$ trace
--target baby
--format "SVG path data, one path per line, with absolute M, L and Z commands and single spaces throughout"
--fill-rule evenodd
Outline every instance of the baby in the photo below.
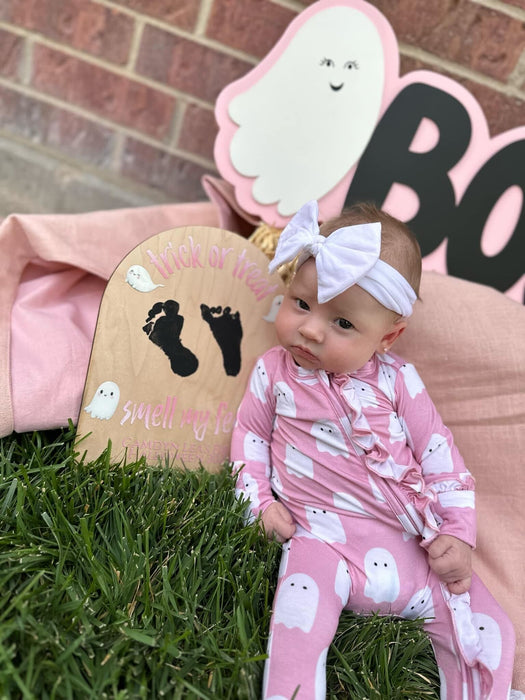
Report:
M 475 544 L 474 482 L 414 367 L 389 351 L 406 327 L 418 294 L 422 259 L 416 239 L 403 223 L 370 205 L 357 205 L 319 227 L 317 202 L 309 202 L 295 215 L 280 236 L 271 271 L 299 256 L 295 272 L 275 322 L 279 344 L 259 358 L 238 412 L 231 453 L 237 472 L 237 491 L 249 498 L 251 518 L 260 516 L 266 535 L 284 543 L 268 645 L 263 694 L 265 698 L 322 698 L 326 695 L 325 662 L 342 610 L 422 618 L 433 645 L 440 674 L 442 699 L 508 698 L 515 650 L 512 623 L 471 569 L 471 552 Z

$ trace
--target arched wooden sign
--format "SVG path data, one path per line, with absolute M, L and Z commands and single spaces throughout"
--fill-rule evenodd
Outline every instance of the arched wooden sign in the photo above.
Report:
M 184 227 L 163 232 L 145 241 L 129 253 L 112 274 L 102 299 L 78 424 L 78 446 L 90 459 L 98 456 L 112 440 L 112 458 L 119 459 L 124 456 L 129 460 L 144 456 L 150 465 L 169 460 L 193 469 L 201 465 L 210 470 L 218 469 L 229 454 L 230 436 L 237 408 L 256 357 L 276 343 L 273 322 L 285 288 L 279 276 L 267 273 L 268 259 L 257 247 L 239 235 L 218 229 L 203 227 Z

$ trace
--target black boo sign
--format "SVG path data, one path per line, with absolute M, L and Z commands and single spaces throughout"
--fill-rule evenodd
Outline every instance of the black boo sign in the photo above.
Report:
M 468 111 L 460 101 L 450 94 L 433 86 L 422 83 L 412 83 L 400 91 L 389 106 L 374 131 L 370 141 L 359 161 L 345 200 L 345 207 L 357 201 L 370 200 L 383 204 L 394 182 L 406 185 L 418 195 L 420 206 L 417 215 L 408 223 L 418 238 L 424 256 L 429 255 L 447 238 L 446 262 L 448 274 L 480 283 L 505 291 L 514 285 L 525 272 L 525 209 L 522 205 L 518 221 L 505 247 L 495 255 L 487 256 L 482 252 L 481 239 L 485 225 L 494 206 L 509 187 L 518 186 L 525 195 L 525 138 L 511 142 L 492 155 L 476 173 L 458 203 L 448 173 L 464 156 L 472 137 L 472 124 Z M 438 126 L 441 137 L 433 149 L 424 153 L 413 152 L 408 149 L 424 117 L 432 121 Z

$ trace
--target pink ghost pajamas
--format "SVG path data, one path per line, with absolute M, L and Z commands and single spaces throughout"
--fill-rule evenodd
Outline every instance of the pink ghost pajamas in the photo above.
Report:
M 376 355 L 356 373 L 339 375 L 301 369 L 283 347 L 274 347 L 259 358 L 239 409 L 230 452 L 238 473 L 237 491 L 250 499 L 250 517 L 254 518 L 278 498 L 289 509 L 298 527 L 294 536 L 284 544 L 269 639 L 263 691 L 264 698 L 291 698 L 298 688 L 297 700 L 326 697 L 325 660 L 343 609 L 365 614 L 376 611 L 408 618 L 424 618 L 439 668 L 442 700 L 505 699 L 509 695 L 514 656 L 514 630 L 506 615 L 475 574 L 469 593 L 453 596 L 429 567 L 425 548 L 438 533 L 453 535 L 475 546 L 474 482 L 414 367 L 392 354 Z

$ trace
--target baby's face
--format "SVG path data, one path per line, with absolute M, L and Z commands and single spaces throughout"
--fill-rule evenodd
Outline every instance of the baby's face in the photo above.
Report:
M 376 351 L 381 352 L 394 341 L 391 336 L 397 326 L 394 313 L 384 307 L 358 285 L 354 285 L 324 304 L 319 304 L 317 300 L 317 275 L 314 258 L 309 258 L 298 270 L 286 294 L 275 322 L 276 331 L 279 341 L 292 355 L 295 362 L 305 369 L 323 369 L 328 372 L 339 373 L 353 372 L 362 367 Z

